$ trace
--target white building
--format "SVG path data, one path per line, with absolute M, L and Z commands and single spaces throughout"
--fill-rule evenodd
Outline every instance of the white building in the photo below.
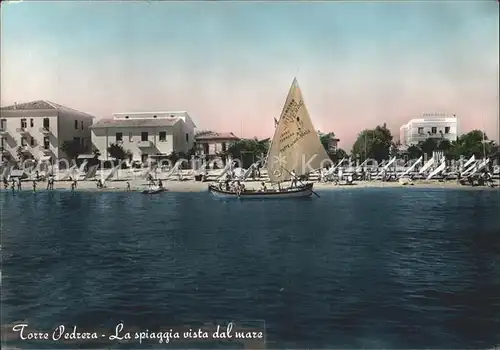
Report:
M 150 112 L 128 113 L 114 113 L 112 119 L 102 119 L 91 126 L 92 134 L 92 141 L 93 147 L 101 152 L 101 158 L 105 160 L 111 159 L 108 153 L 108 147 L 112 144 L 118 144 L 127 152 L 131 154 L 129 161 L 140 161 L 144 163 L 150 158 L 154 158 L 158 156 L 169 156 L 172 152 L 179 153 L 186 153 L 193 147 L 194 141 L 194 130 L 196 126 L 186 111 L 180 112 Z
M 93 121 L 94 116 L 45 100 L 39 100 L 30 102 L 8 106 L 0 107 L 0 135 L 2 160 L 19 160 L 21 152 L 26 158 L 32 158 L 39 160 L 57 159 L 67 157 L 60 148 L 65 141 L 75 141 L 80 143 L 83 151 L 89 150 L 91 136 L 89 128 Z
M 459 130 L 458 127 L 458 118 L 454 115 L 450 117 L 444 114 L 423 114 L 421 118 L 417 118 L 410 120 L 407 124 L 400 126 L 400 141 L 403 146 L 415 145 L 422 141 L 426 140 L 428 138 L 434 138 L 438 140 L 447 139 L 450 141 L 454 141 L 457 139 Z

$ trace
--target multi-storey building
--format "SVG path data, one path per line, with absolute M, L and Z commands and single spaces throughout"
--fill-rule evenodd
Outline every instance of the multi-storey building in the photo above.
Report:
M 187 112 L 152 112 L 114 113 L 112 119 L 102 119 L 91 126 L 93 147 L 99 151 L 102 159 L 107 160 L 111 158 L 108 151 L 111 144 L 120 145 L 130 156 L 130 161 L 140 161 L 144 163 L 150 159 L 169 155 L 173 153 L 187 153 L 194 145 L 194 130 L 196 126 Z
M 450 141 L 454 141 L 457 139 L 459 130 L 458 119 L 454 114 L 451 118 L 444 114 L 434 114 L 431 113 L 427 114 L 423 114 L 421 118 L 415 118 L 400 127 L 400 141 L 401 145 L 406 146 L 415 145 L 422 141 L 426 140 L 428 138 L 434 138 L 438 140 L 447 139 Z
M 214 157 L 225 153 L 232 144 L 241 139 L 230 132 L 220 133 L 209 131 L 200 133 L 195 137 L 196 143 L 196 155 L 203 157 Z
M 89 128 L 93 121 L 94 116 L 45 100 L 40 100 L 8 106 L 0 107 L 0 133 L 2 160 L 18 160 L 23 157 L 41 160 L 57 159 L 67 157 L 61 149 L 62 144 L 66 141 L 74 141 L 80 143 L 83 152 L 89 149 L 91 137 Z

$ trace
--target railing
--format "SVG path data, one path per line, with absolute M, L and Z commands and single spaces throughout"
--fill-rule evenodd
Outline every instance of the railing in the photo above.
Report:
M 49 133 L 51 132 L 50 127 L 43 127 L 38 130 L 42 133 Z
M 28 132 L 27 128 L 17 128 L 16 131 L 20 133 L 26 133 Z
M 3 134 L 8 133 L 7 129 L 5 127 L 1 127 L 0 130 L 0 134 Z

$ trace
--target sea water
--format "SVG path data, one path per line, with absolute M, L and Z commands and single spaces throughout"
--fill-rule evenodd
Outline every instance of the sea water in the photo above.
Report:
M 12 327 L 23 323 L 52 337 L 64 324 L 63 338 L 87 332 L 103 338 L 99 342 L 80 338 L 70 343 L 36 340 L 14 342 L 15 346 L 41 348 L 82 346 L 87 348 L 100 346 L 125 347 L 182 347 L 175 337 L 199 332 L 204 324 L 219 325 L 219 332 L 234 337 L 240 326 L 250 332 L 262 332 L 267 348 L 490 348 L 500 343 L 500 192 L 489 190 L 447 190 L 410 188 L 368 188 L 318 192 L 321 198 L 274 201 L 242 201 L 214 199 L 209 193 L 169 193 L 149 197 L 139 193 L 31 192 L 1 193 L 2 255 L 2 325 L 18 340 L 20 332 L 12 332 Z M 125 344 L 108 339 L 122 323 L 121 338 L 128 331 L 132 340 Z M 225 346 L 224 339 L 213 339 L 214 332 L 207 332 L 209 347 Z M 227 333 L 228 323 L 235 326 Z M 158 337 L 170 340 L 159 343 Z

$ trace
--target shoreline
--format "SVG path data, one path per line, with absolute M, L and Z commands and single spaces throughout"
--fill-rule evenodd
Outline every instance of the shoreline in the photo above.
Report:
M 436 180 L 417 180 L 411 185 L 403 185 L 398 182 L 364 181 L 355 182 L 351 185 L 336 185 L 332 183 L 328 183 L 314 182 L 314 190 L 320 191 L 377 188 L 410 188 L 433 189 L 449 189 L 472 190 L 499 190 L 500 181 L 494 181 L 496 187 L 482 186 L 472 186 L 460 185 L 456 181 L 440 182 Z M 78 192 L 140 192 L 148 188 L 148 183 L 144 180 L 136 180 L 129 181 L 131 189 L 127 191 L 127 181 L 108 181 L 106 188 L 98 189 L 94 180 L 87 181 L 78 181 L 77 188 L 73 191 Z M 189 180 L 187 181 L 162 181 L 167 192 L 208 192 L 208 186 L 212 182 L 204 182 Z M 71 192 L 71 181 L 56 181 L 54 184 L 54 191 L 60 192 L 61 190 Z M 256 181 L 244 182 L 246 189 L 256 189 L 260 187 L 260 182 Z M 34 192 L 30 182 L 23 182 L 21 192 Z M 51 192 L 46 189 L 46 182 L 39 182 L 35 192 Z M 10 185 L 8 189 L 1 188 L 0 192 L 12 192 Z M 15 192 L 18 192 L 16 188 Z

